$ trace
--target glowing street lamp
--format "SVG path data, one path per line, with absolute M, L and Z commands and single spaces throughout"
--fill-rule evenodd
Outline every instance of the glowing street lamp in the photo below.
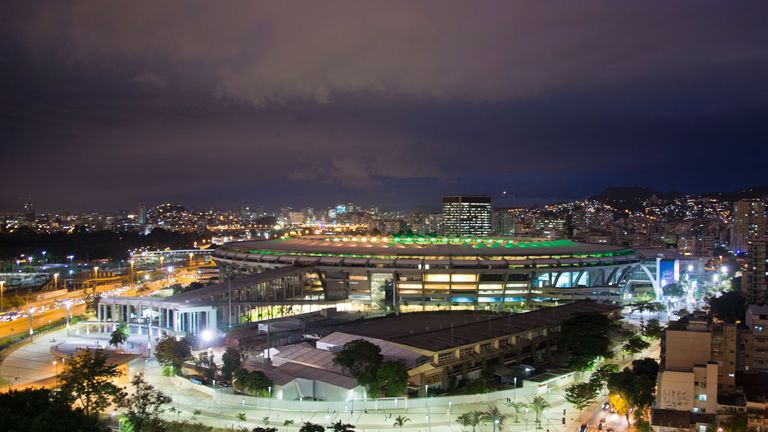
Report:
M 54 273 L 54 290 L 57 290 L 58 288 L 58 283 L 59 273 Z
M 4 290 L 5 280 L 0 280 L 0 311 L 1 313 L 4 309 L 4 300 L 3 296 Z
M 71 300 L 68 300 L 64 302 L 66 315 L 66 324 L 67 334 L 69 337 L 70 325 L 70 314 Z
M 93 268 L 94 276 L 95 279 L 98 279 L 98 272 L 99 268 L 98 266 L 94 266 Z
M 33 312 L 34 314 L 36 308 L 34 307 L 30 307 L 28 311 L 29 319 L 29 334 L 31 337 L 34 333 L 33 326 Z
M 168 274 L 167 283 L 168 285 L 166 286 L 170 287 L 171 283 L 171 276 L 173 272 L 174 269 L 173 266 L 168 266 L 166 270 L 167 270 Z

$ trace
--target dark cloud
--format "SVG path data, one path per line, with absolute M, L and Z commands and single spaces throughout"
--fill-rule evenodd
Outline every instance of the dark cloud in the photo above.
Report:
M 762 22 L 768 10 L 764 2 L 686 2 L 380 2 L 129 2 L 6 2 L 0 15 L 0 128 L 3 188 L 0 199 L 3 208 L 18 208 L 22 199 L 33 198 L 42 207 L 70 209 L 127 207 L 138 201 L 180 201 L 195 206 L 252 204 L 279 205 L 319 205 L 346 199 L 397 206 L 415 206 L 437 202 L 441 193 L 464 192 L 497 194 L 503 189 L 528 202 L 580 197 L 619 183 L 688 190 L 726 189 L 764 182 L 761 167 L 768 136 L 768 31 Z

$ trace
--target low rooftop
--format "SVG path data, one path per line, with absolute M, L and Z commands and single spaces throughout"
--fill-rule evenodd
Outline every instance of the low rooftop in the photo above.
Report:
M 440 351 L 454 347 L 532 330 L 554 326 L 579 313 L 608 313 L 622 310 L 619 306 L 603 304 L 587 301 L 576 302 L 520 314 L 501 314 L 483 311 L 447 311 L 411 313 L 371 319 L 340 325 L 337 331 L 343 333 L 374 338 L 431 351 Z

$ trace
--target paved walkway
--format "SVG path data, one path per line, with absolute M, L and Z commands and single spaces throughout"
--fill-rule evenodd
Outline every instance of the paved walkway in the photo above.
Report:
M 338 420 L 356 425 L 359 430 L 374 431 L 390 431 L 394 426 L 394 419 L 401 415 L 410 418 L 403 428 L 413 431 L 461 431 L 461 427 L 455 420 L 462 413 L 474 410 L 486 410 L 489 405 L 486 395 L 479 396 L 471 403 L 457 404 L 406 409 L 375 410 L 369 401 L 367 412 L 350 405 L 347 410 L 312 412 L 303 410 L 307 406 L 297 401 L 292 409 L 284 410 L 273 409 L 270 402 L 253 398 L 243 398 L 240 403 L 232 403 L 234 396 L 223 397 L 218 394 L 211 395 L 192 389 L 177 387 L 170 378 L 162 376 L 162 370 L 155 360 L 138 357 L 127 363 L 127 375 L 119 379 L 123 385 L 136 373 L 144 373 L 149 382 L 173 398 L 171 406 L 181 413 L 174 413 L 167 410 L 165 415 L 170 419 L 196 419 L 206 424 L 220 427 L 243 426 L 250 428 L 265 425 L 265 420 L 272 426 L 287 431 L 296 431 L 306 421 L 327 425 Z M 32 343 L 23 346 L 10 353 L 0 366 L 0 376 L 15 387 L 21 388 L 29 386 L 52 385 L 56 372 L 50 349 L 54 344 L 69 351 L 81 346 L 106 346 L 106 334 L 95 334 L 66 337 L 66 330 L 36 337 Z M 581 423 L 580 418 L 589 418 L 592 414 L 588 411 L 582 415 L 563 399 L 562 389 L 554 388 L 545 396 L 552 405 L 544 412 L 541 431 L 559 432 L 576 431 Z M 521 416 L 520 423 L 514 423 L 514 411 L 505 404 L 506 399 L 492 402 L 508 417 L 500 430 L 515 432 L 535 432 L 534 415 L 533 411 Z M 133 335 L 129 343 L 140 343 L 147 338 Z M 245 413 L 247 421 L 243 423 L 236 419 L 237 413 Z M 530 393 L 526 392 L 518 398 L 526 403 L 530 398 Z M 492 431 L 492 424 L 481 427 L 481 431 Z M 283 426 L 286 420 L 293 421 L 293 425 Z M 565 409 L 566 425 L 561 424 Z

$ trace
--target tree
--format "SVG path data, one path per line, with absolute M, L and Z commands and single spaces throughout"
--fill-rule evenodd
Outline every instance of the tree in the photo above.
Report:
M 541 416 L 545 409 L 551 406 L 549 402 L 548 402 L 541 396 L 536 396 L 530 401 L 529 406 L 535 413 L 536 417 L 535 421 L 537 429 L 541 429 Z
M 611 358 L 613 354 L 609 349 L 610 343 L 610 331 L 611 322 L 609 318 L 599 313 L 586 313 L 575 315 L 561 323 L 561 332 L 558 345 L 570 354 L 569 366 L 578 370 L 585 370 L 591 366 L 597 357 Z
M 609 401 L 611 405 L 618 415 L 626 416 L 628 423 L 629 421 L 628 412 L 629 414 L 630 405 L 626 398 L 622 395 L 618 393 L 611 393 L 609 396 Z
M 116 349 L 119 345 L 124 344 L 128 340 L 129 334 L 127 325 L 124 323 L 120 323 L 111 334 L 109 344 L 114 346 Z
M 352 376 L 356 378 L 359 384 L 367 387 L 369 392 L 373 395 L 379 394 L 376 385 L 376 373 L 383 360 L 380 347 L 370 342 L 363 339 L 359 339 L 345 343 L 343 349 L 334 355 L 333 362 L 348 371 Z
M 145 430 L 156 429 L 161 423 L 159 416 L 164 412 L 163 405 L 170 403 L 172 399 L 162 392 L 156 389 L 146 381 L 141 373 L 137 373 L 131 381 L 134 390 L 133 394 L 125 399 L 124 407 L 126 410 L 126 416 L 128 421 L 133 428 L 133 431 L 140 432 Z
M 222 355 L 222 362 L 221 373 L 224 379 L 231 380 L 234 371 L 242 367 L 243 361 L 242 351 L 237 347 L 227 347 L 225 351 Z
M 239 413 L 236 413 L 235 417 L 238 422 L 243 423 L 247 422 L 247 417 L 246 413 L 242 412 L 237 412 Z
M 645 337 L 653 339 L 660 339 L 664 332 L 664 327 L 661 326 L 658 319 L 650 319 L 645 325 L 642 329 L 642 333 Z
M 217 367 L 214 361 L 214 357 L 212 353 L 200 352 L 197 358 L 194 358 L 194 361 L 197 371 L 203 375 L 206 379 L 211 380 L 215 379 L 216 375 Z
M 505 421 L 507 417 L 506 415 L 502 414 L 498 407 L 494 405 L 490 405 L 487 410 L 482 413 L 481 419 L 484 421 L 489 422 L 498 426 L 498 430 L 501 430 Z
M 636 312 L 640 312 L 640 320 L 641 326 L 644 322 L 644 312 L 653 307 L 649 306 L 653 300 L 650 298 L 644 298 L 632 303 L 627 305 L 630 309 L 630 314 Z
M 233 376 L 235 388 L 245 393 L 253 395 L 267 395 L 269 388 L 272 387 L 273 383 L 262 371 L 252 371 L 250 372 L 243 368 L 240 368 L 234 372 Z
M 411 420 L 410 418 L 400 415 L 396 417 L 393 426 L 398 427 L 402 430 L 404 426 L 407 422 Z
M 116 366 L 108 363 L 108 356 L 101 350 L 80 349 L 65 364 L 63 370 L 59 375 L 60 386 L 62 395 L 72 402 L 79 402 L 86 415 L 102 412 L 106 408 L 113 403 L 118 403 L 123 400 L 124 394 L 119 387 L 112 383 L 112 379 L 121 375 Z
M 666 305 L 660 302 L 651 302 L 647 304 L 647 310 L 650 312 L 656 312 L 657 314 L 657 319 L 660 319 L 661 312 L 666 311 Z
M 590 378 L 590 383 L 592 383 L 599 388 L 606 384 L 607 380 L 610 375 L 619 371 L 619 366 L 615 364 L 604 364 L 596 369 L 592 374 Z
M 109 427 L 96 416 L 88 416 L 81 407 L 73 407 L 69 401 L 54 394 L 51 390 L 27 388 L 23 390 L 11 390 L 5 393 L 0 393 L 0 417 L 3 425 L 2 429 L 9 432 L 63 432 L 70 431 L 93 432 L 109 432 Z
M 654 394 L 656 383 L 656 378 L 659 369 L 658 364 L 654 359 L 647 358 L 633 361 L 632 369 L 626 368 L 619 372 L 610 375 L 607 383 L 611 394 L 609 398 L 612 404 L 619 414 L 624 415 L 629 423 L 628 413 L 630 408 L 634 407 L 645 408 L 651 406 L 654 400 Z
M 385 361 L 381 363 L 376 372 L 376 385 L 384 396 L 399 396 L 405 394 L 408 382 L 408 370 L 402 362 L 396 361 Z
M 622 347 L 624 351 L 633 355 L 638 353 L 650 347 L 650 344 L 641 338 L 640 336 L 634 335 L 625 342 Z
M 334 432 L 354 432 L 354 425 L 350 424 L 343 423 L 341 420 L 336 421 L 336 422 L 331 424 L 330 429 Z
M 662 288 L 663 295 L 666 297 L 682 297 L 686 294 L 683 288 L 680 284 L 674 283 L 670 283 Z
M 309 422 L 305 422 L 301 427 L 298 432 L 323 432 L 326 430 L 323 426 Z
M 682 308 L 676 312 L 676 315 L 679 317 L 677 318 L 682 318 L 690 314 L 690 311 L 686 308 Z
M 586 382 L 575 383 L 565 389 L 565 399 L 576 407 L 580 412 L 585 408 L 591 405 L 596 399 L 598 395 L 600 387 L 591 381 Z
M 720 297 L 711 297 L 708 300 L 712 314 L 721 320 L 730 323 L 734 323 L 738 321 L 744 322 L 746 313 L 747 303 L 746 299 L 737 291 L 724 292 Z
M 166 366 L 171 366 L 176 374 L 179 374 L 184 363 L 191 355 L 191 341 L 186 337 L 179 340 L 172 336 L 167 336 L 157 344 L 155 348 L 155 356 L 159 363 Z
M 471 411 L 464 413 L 457 418 L 457 422 L 461 425 L 463 430 L 467 427 L 471 427 L 473 432 L 475 432 L 477 426 L 481 423 L 483 412 L 479 411 Z
M 507 403 L 507 407 L 513 408 L 514 412 L 515 412 L 514 417 L 514 423 L 519 423 L 519 416 L 522 411 L 527 407 L 527 404 L 521 401 L 511 401 Z
M 278 430 L 277 428 L 273 427 L 261 427 L 257 426 L 252 429 L 252 432 L 277 432 Z

